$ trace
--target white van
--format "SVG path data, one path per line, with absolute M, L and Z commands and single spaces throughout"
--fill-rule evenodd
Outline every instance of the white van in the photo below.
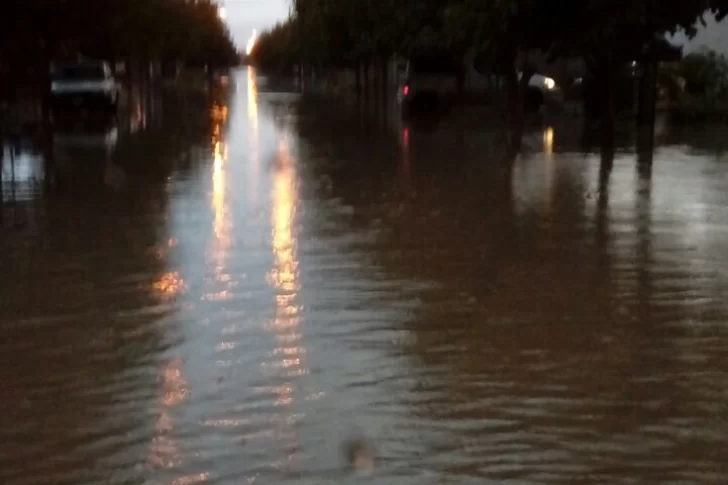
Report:
M 54 111 L 65 109 L 77 109 L 89 107 L 100 108 L 112 112 L 116 111 L 119 98 L 120 88 L 115 79 L 109 64 L 105 62 L 89 61 L 66 63 L 53 66 L 51 72 L 52 83 L 50 87 L 51 103 Z

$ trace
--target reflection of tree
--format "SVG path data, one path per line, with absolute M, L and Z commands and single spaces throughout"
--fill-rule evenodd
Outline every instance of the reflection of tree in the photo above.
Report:
M 573 229 L 579 226 L 579 219 L 565 209 L 575 201 L 559 204 L 563 226 L 553 223 L 546 227 L 531 225 L 526 240 L 516 240 L 494 252 L 495 265 L 505 267 L 512 278 L 507 286 L 488 279 L 460 282 L 462 270 L 450 271 L 450 258 L 412 262 L 411 267 L 428 264 L 439 267 L 441 281 L 447 277 L 448 286 L 474 293 L 478 305 L 456 304 L 454 308 L 442 308 L 442 303 L 430 303 L 418 315 L 412 330 L 418 335 L 417 351 L 431 367 L 452 369 L 451 378 L 443 382 L 443 403 L 438 412 L 441 419 L 515 419 L 527 427 L 511 426 L 513 432 L 536 428 L 548 442 L 547 447 L 561 448 L 569 440 L 607 449 L 627 440 L 644 445 L 663 436 L 643 430 L 664 425 L 682 427 L 669 421 L 687 415 L 702 415 L 693 407 L 697 398 L 668 377 L 678 372 L 679 364 L 674 360 L 675 332 L 664 327 L 664 317 L 654 310 L 658 298 L 654 285 L 661 277 L 651 269 L 657 265 L 652 254 L 654 224 L 650 218 L 650 179 L 643 177 L 636 183 L 638 207 L 634 209 L 636 246 L 625 248 L 624 236 L 605 237 L 621 228 L 599 220 L 607 214 L 607 193 L 601 197 L 596 229 L 603 234 L 594 248 Z M 670 308 L 669 318 L 680 321 L 687 311 L 676 301 Z M 447 302 L 448 297 L 438 292 L 423 301 Z M 454 351 L 432 355 L 431 349 L 446 346 Z M 689 449 L 671 442 L 676 457 Z M 411 239 L 430 239 L 430 233 L 417 232 Z M 603 191 L 609 176 L 609 171 L 600 174 Z M 678 273 L 674 278 L 689 282 L 689 275 Z M 495 285 L 495 291 L 484 291 L 482 285 Z M 634 294 L 624 284 L 635 282 Z M 467 437 L 477 441 L 478 430 Z M 578 415 L 592 415 L 582 423 Z M 616 458 L 629 464 L 625 454 Z M 701 422 L 702 432 L 707 431 L 707 422 Z M 576 458 L 561 457 L 562 464 Z M 527 445 L 539 448 L 536 439 Z M 703 450 L 710 441 L 697 444 Z M 406 233 L 417 230 L 408 224 Z
M 162 112 L 157 116 L 163 116 L 164 121 L 156 124 L 148 124 L 146 129 L 129 138 L 128 143 L 117 150 L 115 157 L 127 171 L 138 173 L 145 178 L 153 177 L 158 180 L 165 180 L 170 171 L 177 169 L 187 169 L 198 154 L 193 151 L 194 147 L 206 146 L 213 134 L 215 123 L 219 121 L 215 116 L 209 116 L 217 107 L 226 106 L 226 93 L 214 91 L 210 93 L 194 92 L 190 93 L 178 93 L 172 92 L 156 93 L 161 98 L 154 103 L 162 105 Z
M 165 182 L 169 174 L 176 169 L 188 169 L 196 154 L 192 148 L 207 143 L 214 129 L 214 119 L 208 113 L 222 102 L 223 93 L 178 93 L 171 91 L 155 91 L 146 102 L 134 103 L 129 113 L 122 113 L 118 120 L 99 120 L 77 126 L 70 121 L 56 128 L 49 138 L 45 151 L 49 173 L 45 174 L 49 190 L 65 192 L 69 196 L 82 199 L 91 196 L 102 196 L 109 184 L 116 187 Z M 109 141 L 113 133 L 116 137 L 114 142 Z
M 353 208 L 352 224 L 368 224 L 378 218 L 386 220 L 379 241 L 368 246 L 373 262 L 404 279 L 439 282 L 438 288 L 425 292 L 408 328 L 415 337 L 408 349 L 422 366 L 413 371 L 423 376 L 415 393 L 413 411 L 424 427 L 432 422 L 432 452 L 444 457 L 464 456 L 461 465 L 440 464 L 455 473 L 497 475 L 499 469 L 520 469 L 507 475 L 551 470 L 559 484 L 567 477 L 558 473 L 568 465 L 573 475 L 600 477 L 579 483 L 601 483 L 605 477 L 638 476 L 650 480 L 677 478 L 682 471 L 724 467 L 707 447 L 715 442 L 701 392 L 716 379 L 692 373 L 696 368 L 678 360 L 674 350 L 686 336 L 674 326 L 690 313 L 685 302 L 674 298 L 667 306 L 658 299 L 668 297 L 655 250 L 655 221 L 651 214 L 651 179 L 646 172 L 634 183 L 636 207 L 624 208 L 614 204 L 624 196 L 610 180 L 625 164 L 604 163 L 601 170 L 585 168 L 591 161 L 560 156 L 542 179 L 534 179 L 529 169 L 548 162 L 537 156 L 516 163 L 515 174 L 496 164 L 475 170 L 472 163 L 413 148 L 417 137 L 407 136 L 408 191 L 398 191 L 396 156 L 386 149 L 364 162 L 347 141 L 323 143 L 314 133 L 321 128 L 309 116 L 299 133 L 311 144 L 310 151 L 321 156 L 313 171 L 331 178 L 332 195 Z M 671 277 L 690 291 L 691 279 L 685 267 L 670 268 Z M 692 348 L 696 358 L 709 358 L 716 350 Z M 689 443 L 674 436 L 688 430 L 696 436 Z M 590 178 L 599 189 L 595 197 L 586 187 Z M 587 217 L 595 198 L 595 216 Z M 654 455 L 660 445 L 662 461 Z
M 145 391 L 154 387 L 154 378 L 134 371 L 161 348 L 162 330 L 154 324 L 170 312 L 154 293 L 155 280 L 165 274 L 164 264 L 155 252 L 166 243 L 160 240 L 158 225 L 163 225 L 164 203 L 146 193 L 138 199 L 139 204 L 110 207 L 83 207 L 58 199 L 45 213 L 44 234 L 22 234 L 29 246 L 17 244 L 2 264 L 5 284 L 1 288 L 3 332 L 2 368 L 14 373 L 3 376 L 4 384 L 13 391 L 5 394 L 1 405 L 3 443 L 14 443 L 2 472 L 20 474 L 2 479 L 3 483 L 14 483 L 21 475 L 42 474 L 53 484 L 54 473 L 77 473 L 104 468 L 102 461 L 111 452 L 101 444 L 103 438 L 122 443 L 124 433 L 135 431 L 137 419 L 144 419 Z M 46 445 L 48 461 L 39 464 L 30 458 L 34 447 Z M 50 456 L 57 454 L 64 466 L 54 469 Z M 130 222 L 138 219 L 138 210 L 144 211 L 146 220 L 142 224 Z
M 65 165 L 61 186 L 44 191 L 44 203 L 28 202 L 32 219 L 24 230 L 4 235 L 0 261 L 3 282 L 0 286 L 1 353 L 0 372 L 7 391 L 0 400 L 0 441 L 14 445 L 5 447 L 0 463 L 0 482 L 11 485 L 26 480 L 28 476 L 42 476 L 47 483 L 70 483 L 79 480 L 105 481 L 122 467 L 132 474 L 144 472 L 132 467 L 147 460 L 154 432 L 149 411 L 159 393 L 156 373 L 149 369 L 157 354 L 179 339 L 167 324 L 177 310 L 176 298 L 186 285 L 167 262 L 177 246 L 173 235 L 166 233 L 168 193 L 163 186 L 175 165 L 163 159 L 192 151 L 196 140 L 209 140 L 210 132 L 203 123 L 185 126 L 166 122 L 153 133 L 162 139 L 146 142 L 147 133 L 134 134 L 120 140 L 113 157 L 136 182 L 114 197 L 103 188 L 102 175 L 105 163 L 104 155 L 83 149 Z M 191 109 L 186 117 L 194 118 L 197 113 Z M 156 161 L 163 162 L 154 168 L 148 168 Z

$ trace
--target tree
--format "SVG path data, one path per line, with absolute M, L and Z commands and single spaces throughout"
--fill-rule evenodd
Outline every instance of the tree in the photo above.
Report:
M 264 70 L 275 72 L 281 72 L 290 71 L 300 58 L 300 46 L 296 38 L 300 30 L 299 22 L 296 18 L 292 17 L 287 20 L 277 24 L 272 28 L 261 33 L 252 52 L 249 54 L 250 60 Z
M 534 73 L 533 67 L 527 63 L 521 66 L 516 65 L 519 55 L 534 50 L 550 53 L 555 45 L 564 26 L 574 20 L 574 13 L 568 9 L 568 3 L 563 1 L 545 2 L 541 0 L 494 0 L 486 2 L 481 0 L 451 0 L 445 10 L 446 26 L 452 48 L 462 51 L 467 50 L 489 57 L 497 73 L 504 75 L 507 94 L 510 143 L 512 151 L 517 151 L 520 147 L 524 126 L 523 96 Z
M 654 55 L 655 50 L 665 50 L 664 34 L 684 30 L 689 37 L 695 36 L 697 23 L 701 22 L 705 13 L 712 12 L 721 20 L 728 12 L 728 3 L 724 0 L 697 0 L 689 2 L 670 3 L 657 0 L 563 0 L 564 8 L 571 13 L 573 21 L 568 23 L 555 39 L 554 52 L 558 56 L 583 58 L 591 72 L 595 76 L 603 105 L 601 111 L 604 143 L 611 143 L 614 133 L 613 87 L 620 70 L 629 62 L 640 61 L 649 68 L 643 74 L 653 74 L 650 81 L 653 85 L 656 80 L 656 69 L 652 69 L 655 60 Z M 647 102 L 645 96 L 654 96 L 654 88 L 651 95 L 643 91 L 642 102 Z
M 352 68 L 357 72 L 357 80 L 362 72 L 367 72 L 370 64 L 389 58 L 394 51 L 400 36 L 398 28 L 400 21 L 396 19 L 400 3 L 395 0 L 294 0 L 290 18 L 263 33 L 259 40 L 253 60 L 263 68 L 286 69 L 292 64 L 299 64 L 307 69 L 324 70 L 331 67 Z
M 120 60 L 135 60 L 150 61 L 168 58 L 189 62 L 219 65 L 229 65 L 237 61 L 236 49 L 224 24 L 219 17 L 216 4 L 208 0 L 7 0 L 2 4 L 0 20 L 0 68 L 10 77 L 21 78 L 30 72 L 45 83 L 49 62 L 61 58 L 81 56 Z
M 475 54 L 489 57 L 495 69 L 506 80 L 509 127 L 512 149 L 518 150 L 524 125 L 522 99 L 533 71 L 529 63 L 517 64 L 521 54 L 539 50 L 549 58 L 583 58 L 600 86 L 605 139 L 612 139 L 614 119 L 612 93 L 617 76 L 626 63 L 637 60 L 648 66 L 658 50 L 669 51 L 662 39 L 665 33 L 683 29 L 689 36 L 695 34 L 695 24 L 707 12 L 713 12 L 720 19 L 728 13 L 728 0 L 698 0 L 673 4 L 658 0 L 464 0 L 294 0 L 291 21 L 270 31 L 259 47 L 259 57 L 271 63 L 274 58 L 321 68 L 326 66 L 353 67 L 385 59 L 395 53 L 409 57 L 426 56 L 449 57 L 458 63 Z

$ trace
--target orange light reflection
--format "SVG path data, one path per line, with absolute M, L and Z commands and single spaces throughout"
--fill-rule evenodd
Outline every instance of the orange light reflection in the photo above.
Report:
M 218 123 L 223 123 L 227 120 L 228 114 L 228 110 L 227 106 L 214 105 L 211 111 L 213 122 Z M 216 125 L 215 128 L 219 134 L 219 125 Z
M 186 285 L 180 274 L 177 272 L 167 272 L 158 279 L 153 285 L 154 290 L 161 296 L 165 298 L 171 298 L 186 290 Z
M 544 130 L 543 137 L 543 143 L 544 157 L 547 164 L 545 170 L 546 186 L 549 193 L 544 196 L 543 213 L 544 217 L 550 220 L 553 212 L 553 207 L 555 202 L 556 192 L 555 176 L 556 168 L 554 164 L 554 129 L 550 126 Z
M 296 274 L 297 268 L 292 227 L 296 208 L 295 204 L 296 190 L 294 184 L 294 170 L 290 163 L 290 158 L 287 153 L 285 146 L 278 149 L 282 155 L 279 159 L 279 164 L 274 181 L 273 234 L 273 246 L 275 254 L 276 266 L 272 274 L 276 287 L 283 293 L 294 293 L 297 289 L 297 281 Z M 288 311 L 286 306 L 281 306 L 279 301 L 278 308 L 283 311 Z
M 288 406 L 294 403 L 295 379 L 307 373 L 305 366 L 305 349 L 301 348 L 300 317 L 300 307 L 297 303 L 298 293 L 300 288 L 295 229 L 295 223 L 298 199 L 295 164 L 286 141 L 281 139 L 278 149 L 277 164 L 273 184 L 272 243 L 274 254 L 274 267 L 271 271 L 270 280 L 277 290 L 276 301 L 276 316 L 270 326 L 276 337 L 277 347 L 273 353 L 273 366 L 288 382 L 275 388 L 277 406 Z M 291 437 L 286 447 L 287 461 L 294 458 L 298 447 L 292 425 L 286 425 L 283 434 Z M 289 422 L 292 415 L 286 413 L 287 419 L 283 419 L 282 423 Z
M 170 414 L 169 409 L 181 403 L 188 396 L 187 385 L 182 372 L 183 362 L 181 358 L 173 358 L 167 362 L 158 379 L 162 385 L 162 394 L 160 399 L 161 409 L 155 427 L 156 435 L 153 439 L 149 460 L 152 465 L 168 468 L 178 465 L 180 461 L 179 448 L 176 442 L 171 436 L 174 429 L 174 423 Z
M 248 178 L 250 185 L 247 191 L 249 195 L 251 203 L 255 204 L 257 202 L 259 177 L 260 177 L 260 166 L 258 116 L 258 93 L 256 81 L 256 72 L 254 66 L 248 66 L 247 71 L 247 113 L 252 129 L 248 130 L 249 134 L 250 153 L 249 166 L 251 171 Z
M 553 158 L 554 138 L 554 132 L 553 128 L 549 126 L 544 131 L 543 143 L 544 147 L 544 152 L 546 155 L 548 160 L 551 160 Z
M 226 199 L 227 179 L 226 181 L 227 157 L 227 147 L 219 140 L 215 142 L 214 151 L 212 181 L 212 198 L 211 202 L 213 211 L 213 224 L 214 242 L 212 252 L 212 256 L 216 265 L 216 272 L 221 278 L 230 244 L 230 221 Z
M 252 122 L 255 133 L 257 134 L 258 124 L 258 93 L 257 89 L 255 68 L 251 66 L 248 66 L 247 71 L 247 97 L 248 119 Z

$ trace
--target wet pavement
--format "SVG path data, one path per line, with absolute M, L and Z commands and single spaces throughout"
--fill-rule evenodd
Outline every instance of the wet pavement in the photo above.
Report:
M 404 126 L 376 107 L 365 112 L 337 103 L 304 101 L 241 69 L 226 90 L 165 101 L 153 110 L 137 110 L 118 124 L 55 134 L 44 153 L 28 147 L 2 159 L 0 266 L 0 483 L 7 485 L 113 484 L 370 483 L 393 484 L 724 484 L 728 473 L 728 304 L 725 297 L 728 286 L 728 163 L 720 145 L 726 133 L 690 137 L 661 135 L 652 169 L 637 169 L 634 152 L 619 149 L 612 166 L 600 166 L 600 154 L 580 151 L 580 132 L 565 121 L 528 131 L 524 153 L 509 171 L 498 160 L 499 136 L 477 130 L 477 121 Z

